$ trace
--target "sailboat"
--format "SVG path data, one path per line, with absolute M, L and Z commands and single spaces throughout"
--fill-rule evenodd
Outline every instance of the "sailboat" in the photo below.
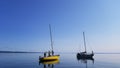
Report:
M 86 48 L 86 44 L 85 37 L 85 33 L 83 31 L 83 35 L 84 43 L 85 50 L 86 51 L 77 53 L 77 58 L 82 59 L 92 59 L 94 55 L 93 50 L 92 53 L 87 53 Z
M 51 29 L 51 25 L 49 24 L 50 35 L 51 45 L 51 51 L 45 52 L 44 53 L 44 57 L 39 57 L 40 62 L 53 61 L 59 60 L 59 56 L 61 55 L 54 55 L 53 45 L 52 34 Z M 48 53 L 48 56 L 45 55 Z

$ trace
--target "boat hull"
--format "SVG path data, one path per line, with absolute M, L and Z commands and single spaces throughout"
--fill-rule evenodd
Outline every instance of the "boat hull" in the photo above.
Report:
M 45 57 L 41 57 L 38 59 L 42 62 L 43 61 L 52 61 L 59 60 L 59 55 L 54 55 L 52 56 Z
M 77 58 L 80 59 L 92 59 L 94 55 L 95 54 L 85 54 L 77 53 Z
M 46 64 L 58 64 L 59 62 L 59 60 L 55 60 L 53 61 L 42 61 L 44 62 L 39 61 L 39 63 Z

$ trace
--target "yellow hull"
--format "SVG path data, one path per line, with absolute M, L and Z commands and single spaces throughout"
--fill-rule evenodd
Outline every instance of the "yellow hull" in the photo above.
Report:
M 59 62 L 59 60 L 56 60 L 52 61 L 45 61 L 39 63 L 46 64 L 58 64 Z
M 52 56 L 44 57 L 40 58 L 40 61 L 50 61 L 59 60 L 59 55 L 56 55 Z

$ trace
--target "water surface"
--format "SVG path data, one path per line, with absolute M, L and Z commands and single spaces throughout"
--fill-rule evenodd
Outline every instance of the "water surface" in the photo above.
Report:
M 55 64 L 46 64 L 46 65 L 42 63 L 39 63 L 39 56 L 41 56 L 44 54 L 40 53 L 0 53 L 0 68 L 120 68 L 120 54 L 95 54 L 94 59 L 95 60 L 77 60 L 76 55 L 75 53 L 64 53 L 60 54 L 60 61 Z

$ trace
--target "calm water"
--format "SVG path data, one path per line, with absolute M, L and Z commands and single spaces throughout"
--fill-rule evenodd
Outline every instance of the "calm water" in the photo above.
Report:
M 39 53 L 1 53 L 0 56 L 0 68 L 46 68 L 44 67 L 49 68 L 53 68 L 51 67 L 56 68 L 120 68 L 120 54 L 96 54 L 95 53 L 94 60 L 77 60 L 76 55 L 77 54 L 60 54 L 60 61 L 58 63 L 51 65 L 52 64 L 48 65 L 48 64 L 46 65 L 38 62 L 40 61 L 38 60 L 40 55 L 43 55 Z

